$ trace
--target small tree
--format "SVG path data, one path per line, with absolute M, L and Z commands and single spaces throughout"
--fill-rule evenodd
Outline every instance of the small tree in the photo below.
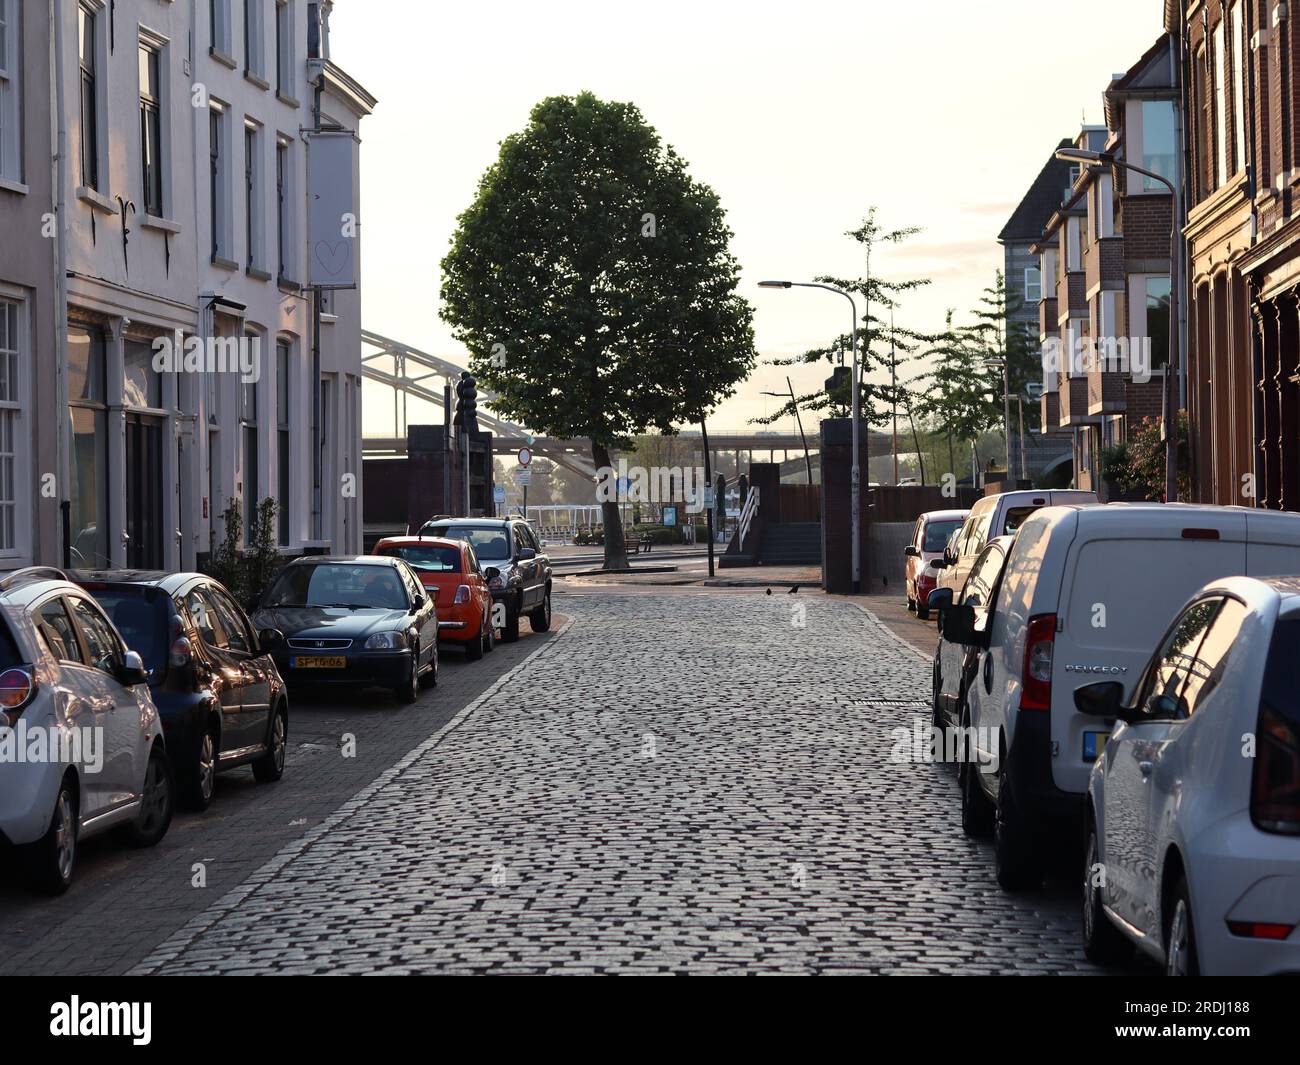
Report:
M 257 601 L 277 574 L 282 564 L 278 542 L 278 521 L 279 505 L 274 498 L 267 497 L 259 502 L 254 518 L 251 542 L 248 546 L 248 552 L 245 570 L 247 574 L 244 602 L 251 607 Z
M 221 541 L 213 544 L 206 572 L 220 582 L 241 602 L 246 601 L 246 574 L 242 559 L 241 547 L 244 525 L 241 504 L 237 499 L 232 499 L 222 513 L 223 533 Z
M 1157 417 L 1146 417 L 1138 429 L 1130 434 L 1126 477 L 1118 484 L 1126 491 L 1142 491 L 1148 500 L 1164 500 L 1166 483 L 1166 445 L 1161 432 L 1161 420 Z M 1178 415 L 1177 481 L 1178 499 L 1185 500 L 1192 499 L 1192 488 L 1189 455 L 1189 428 L 1187 411 L 1180 411 Z

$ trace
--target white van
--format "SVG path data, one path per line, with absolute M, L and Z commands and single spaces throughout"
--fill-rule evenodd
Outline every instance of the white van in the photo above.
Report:
M 952 589 L 954 600 L 960 591 L 973 563 L 988 542 L 1001 536 L 1014 534 L 1031 513 L 1050 506 L 1098 504 L 1099 500 L 1094 492 L 1075 490 L 1054 490 L 1040 491 L 1018 490 L 983 497 L 974 504 L 951 549 L 945 553 L 938 587 Z
M 970 647 L 960 703 L 962 721 L 971 727 L 972 754 L 984 771 L 964 773 L 963 824 L 969 827 L 992 823 L 999 881 L 1006 888 L 1029 886 L 1041 879 L 1041 841 L 1057 821 L 1081 817 L 1091 767 L 1104 748 L 1110 726 L 1076 710 L 1074 689 L 1102 679 L 1122 682 L 1127 700 L 1158 640 L 1187 599 L 1207 582 L 1234 575 L 1269 576 L 1300 572 L 1300 515 L 1242 508 L 1169 504 L 1113 504 L 1093 507 L 1051 507 L 1033 514 L 1018 531 L 988 618 L 976 630 L 973 609 L 958 605 L 945 612 L 944 639 Z

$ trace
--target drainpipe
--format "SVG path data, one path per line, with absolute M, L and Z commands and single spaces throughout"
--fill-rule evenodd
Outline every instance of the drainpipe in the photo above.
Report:
M 49 10 L 52 27 L 54 112 L 56 116 L 56 148 L 53 163 L 54 194 L 56 222 L 56 297 L 54 309 L 55 320 L 56 386 L 55 457 L 61 528 L 61 564 L 68 568 L 71 564 L 71 531 L 69 526 L 71 473 L 69 441 L 71 432 L 69 397 L 67 337 L 68 333 L 68 287 L 67 190 L 68 182 L 63 19 L 56 0 L 51 0 Z

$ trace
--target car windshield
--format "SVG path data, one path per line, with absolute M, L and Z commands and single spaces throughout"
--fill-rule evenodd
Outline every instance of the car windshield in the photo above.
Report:
M 171 615 L 170 598 L 154 588 L 138 586 L 117 586 L 104 588 L 86 587 L 115 625 L 129 649 L 139 653 L 146 668 L 154 672 L 155 677 L 160 678 L 165 670 L 167 659 Z
M 408 605 L 403 585 L 396 572 L 387 565 L 313 563 L 286 567 L 268 592 L 263 605 L 273 608 L 315 607 L 355 609 L 406 609 Z
M 392 545 L 379 547 L 376 553 L 384 556 L 401 558 L 417 571 L 436 573 L 459 573 L 461 569 L 461 550 L 453 547 L 420 544 L 416 545 Z
M 512 555 L 507 527 L 499 526 L 432 526 L 423 530 L 426 534 L 467 541 L 472 545 L 478 558 L 482 561 L 505 561 L 510 559 Z
M 923 551 L 928 552 L 943 552 L 952 533 L 962 526 L 964 519 L 951 519 L 953 520 L 934 521 L 925 526 Z

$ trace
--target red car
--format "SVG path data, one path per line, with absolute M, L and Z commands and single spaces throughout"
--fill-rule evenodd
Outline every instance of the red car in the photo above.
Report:
M 454 539 L 413 536 L 386 537 L 376 544 L 373 554 L 402 558 L 413 569 L 434 602 L 438 619 L 439 641 L 462 644 L 468 661 L 477 660 L 494 648 L 495 634 L 491 621 L 491 595 L 480 564 L 470 542 Z
M 962 526 L 970 511 L 963 510 L 946 510 L 922 513 L 917 520 L 912 539 L 906 549 L 905 586 L 908 609 L 915 610 L 919 618 L 924 620 L 929 618 L 928 599 L 936 584 L 934 577 L 926 572 L 929 563 L 942 555 L 950 535 Z

